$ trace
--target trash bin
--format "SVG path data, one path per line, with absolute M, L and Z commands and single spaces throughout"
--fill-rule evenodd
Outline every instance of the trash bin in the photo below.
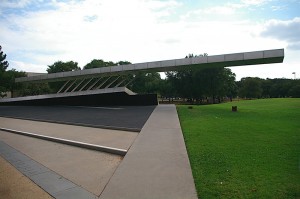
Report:
M 232 106 L 232 112 L 237 112 L 237 106 Z

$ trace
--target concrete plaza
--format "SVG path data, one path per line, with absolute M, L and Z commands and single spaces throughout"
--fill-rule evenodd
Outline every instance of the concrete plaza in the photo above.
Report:
M 126 150 L 128 154 L 124 156 L 101 152 L 20 135 L 0 130 L 0 154 L 3 158 L 51 196 L 57 198 L 183 198 L 197 198 L 190 166 L 175 106 L 171 105 L 159 105 L 154 108 L 153 112 L 145 111 L 146 117 L 140 132 L 127 130 L 106 129 L 83 126 L 62 124 L 11 118 L 0 116 L 0 127 L 71 140 L 117 148 Z M 140 120 L 133 114 L 129 118 L 128 113 L 126 120 Z M 112 119 L 115 114 L 111 114 Z M 102 108 L 97 110 L 101 112 Z

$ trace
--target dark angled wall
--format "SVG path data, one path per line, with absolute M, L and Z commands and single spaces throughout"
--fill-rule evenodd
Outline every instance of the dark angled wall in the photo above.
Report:
M 129 95 L 126 93 L 121 92 L 119 93 L 111 93 L 103 94 L 85 95 L 77 96 L 61 97 L 41 99 L 25 100 L 21 101 L 5 102 L 0 102 L 0 105 L 5 105 L 40 106 L 62 105 L 65 106 L 140 106 L 157 105 L 158 103 L 157 98 L 157 94 L 145 94 Z

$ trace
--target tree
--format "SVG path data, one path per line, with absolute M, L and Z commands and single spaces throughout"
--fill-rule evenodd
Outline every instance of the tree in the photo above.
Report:
M 50 73 L 64 72 L 68 71 L 72 71 L 81 70 L 80 67 L 79 67 L 77 62 L 75 62 L 71 61 L 67 62 L 58 61 L 51 65 L 48 65 L 47 72 Z
M 232 70 L 225 68 L 219 68 L 211 67 L 213 68 L 196 69 L 198 68 L 191 69 L 188 67 L 178 71 L 171 71 L 166 73 L 167 79 L 176 90 L 177 97 L 185 98 L 192 102 L 196 100 L 201 102 L 203 99 L 208 97 L 211 98 L 213 103 L 215 103 L 217 99 L 221 100 L 225 95 L 231 98 L 236 95 L 237 87 L 235 83 L 235 74 L 230 71 Z M 186 58 L 190 58 L 195 56 L 192 54 L 186 55 Z M 207 56 L 207 52 L 202 55 L 197 56 Z
M 24 83 L 21 89 L 20 88 L 17 94 L 19 95 L 17 96 L 28 96 L 37 95 L 48 94 L 52 91 L 51 90 L 48 83 L 47 82 L 37 83 L 33 82 L 35 83 Z
M 21 87 L 23 86 L 19 83 L 15 83 L 15 78 L 22 77 L 26 76 L 25 72 L 21 72 L 14 70 L 16 69 L 13 69 L 3 72 L 0 79 L 1 98 L 5 96 L 4 92 L 10 91 L 12 95 L 13 97 L 14 95 L 14 90 L 23 88 Z
M 116 65 L 115 63 L 111 61 L 107 62 L 106 62 L 101 59 L 94 59 L 89 63 L 87 64 L 82 68 L 85 69 L 98 68 L 112 66 Z
M 176 95 L 176 90 L 172 85 L 171 81 L 167 80 L 169 79 L 164 79 L 163 81 L 162 79 L 159 87 L 159 91 L 161 95 L 161 98 L 168 98 L 170 102 L 172 97 L 173 99 Z
M 300 98 L 300 80 L 290 80 L 293 81 L 293 84 L 289 90 L 289 94 L 288 92 L 289 96 L 290 96 L 294 98 Z
M 2 51 L 2 47 L 0 44 L 0 74 L 4 72 L 5 70 L 6 72 L 6 70 L 9 65 L 8 61 L 5 61 L 6 57 L 6 53 L 5 55 Z
M 130 86 L 130 90 L 131 88 L 134 92 L 141 93 L 157 93 L 161 90 L 160 89 L 161 78 L 159 73 L 155 72 L 148 73 L 144 72 L 139 72 L 135 74 L 133 83 Z
M 71 71 L 81 70 L 81 68 L 79 67 L 77 62 L 75 62 L 71 61 L 67 62 L 58 61 L 51 65 L 48 65 L 47 72 L 50 73 L 64 72 Z M 64 83 L 65 82 L 49 82 L 49 87 L 51 88 L 52 92 L 57 92 L 59 89 Z
M 0 97 L 2 97 L 6 96 L 6 92 L 9 91 L 13 94 L 14 89 L 15 89 L 21 85 L 14 82 L 15 78 L 19 77 L 23 77 L 26 76 L 25 72 L 20 72 L 13 69 L 6 71 L 7 67 L 8 69 L 9 64 L 6 60 L 5 62 L 6 56 L 7 55 L 2 52 L 2 48 L 0 45 Z
M 242 78 L 240 83 L 239 94 L 240 97 L 253 98 L 260 98 L 262 94 L 263 91 L 261 85 L 262 79 L 258 78 L 254 78 L 248 77 L 246 78 Z
M 90 63 L 86 64 L 83 69 L 99 68 L 104 67 L 112 66 L 123 65 L 131 64 L 131 62 L 127 61 L 120 61 L 115 63 L 111 61 L 109 61 L 107 62 L 101 59 L 93 59 Z

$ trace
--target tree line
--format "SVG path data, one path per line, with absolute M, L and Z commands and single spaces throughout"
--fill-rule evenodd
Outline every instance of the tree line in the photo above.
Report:
M 134 74 L 127 74 L 128 78 L 134 78 L 134 81 L 127 86 L 136 93 L 157 93 L 162 99 L 166 99 L 170 101 L 174 99 L 178 99 L 192 103 L 219 103 L 225 100 L 231 100 L 236 97 L 247 98 L 269 98 L 292 97 L 300 97 L 300 80 L 284 79 L 285 78 L 275 79 L 266 79 L 247 77 L 237 81 L 234 73 L 228 68 L 216 68 L 192 69 L 188 67 L 177 71 L 170 71 L 165 73 L 166 78 L 162 79 L 159 73 L 155 72 L 138 72 Z M 0 45 L 0 91 L 2 98 L 6 91 L 11 91 L 14 96 L 19 96 L 36 95 L 56 92 L 63 82 L 35 83 L 26 83 L 18 84 L 14 82 L 14 78 L 26 76 L 25 72 L 13 70 L 7 70 L 8 64 L 5 60 L 6 56 L 1 50 Z M 66 62 L 58 61 L 47 67 L 47 72 L 51 73 L 81 70 L 77 62 L 71 61 Z M 115 62 L 109 61 L 105 61 L 101 59 L 94 59 L 83 67 L 83 70 L 87 69 L 112 66 L 131 64 L 129 61 L 121 61 Z M 207 56 L 207 53 L 200 55 L 189 54 L 186 58 L 197 56 Z

